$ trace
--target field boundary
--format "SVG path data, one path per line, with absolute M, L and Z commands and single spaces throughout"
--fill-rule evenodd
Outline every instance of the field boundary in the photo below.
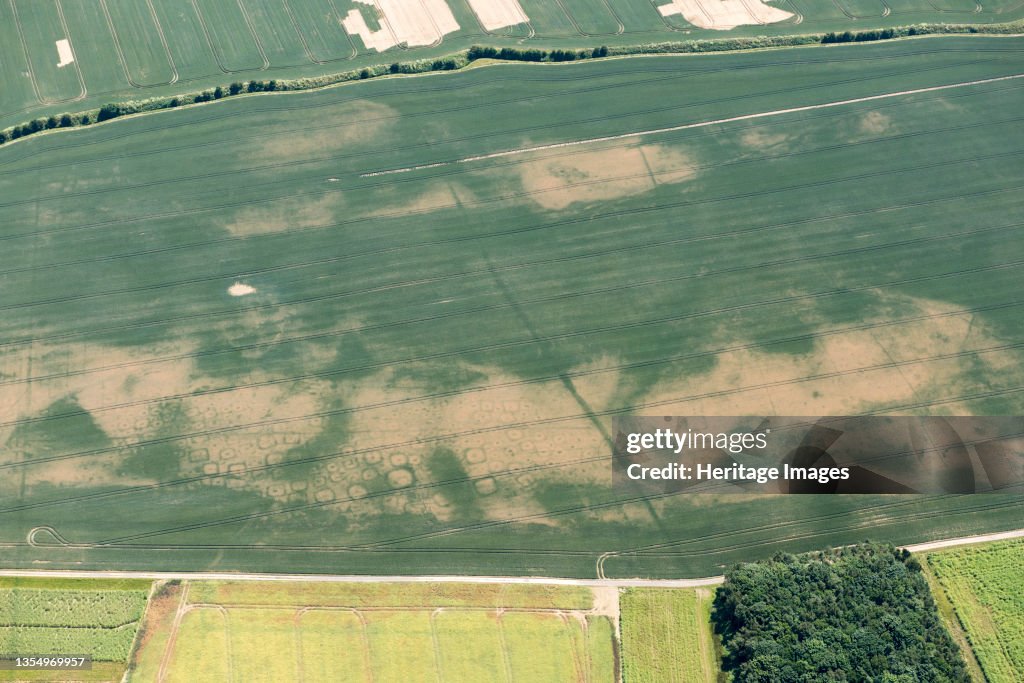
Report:
M 436 58 L 384 64 L 314 77 L 285 80 L 248 80 L 201 91 L 148 99 L 114 101 L 92 109 L 32 119 L 0 129 L 0 146 L 43 132 L 84 127 L 122 117 L 196 105 L 245 94 L 310 91 L 373 78 L 416 75 L 462 70 L 470 67 L 512 63 L 563 64 L 602 59 L 644 56 L 665 56 L 757 51 L 771 49 L 879 42 L 912 38 L 973 35 L 991 37 L 1019 37 L 1024 35 L 1024 20 L 997 24 L 925 24 L 896 27 L 884 31 L 872 30 L 837 35 L 833 32 L 769 37 L 706 39 L 608 47 L 604 46 L 572 50 L 553 50 L 504 48 L 500 50 L 475 46 Z M 83 80 L 83 94 L 68 101 L 79 101 L 87 96 Z M 225 74 L 234 73 L 220 65 Z M 41 100 L 41 104 L 60 104 Z M 266 71 L 268 62 L 259 71 Z
M 725 581 L 723 575 L 682 579 L 650 579 L 636 578 L 614 579 L 578 579 L 558 577 L 456 575 L 348 575 L 210 572 L 165 572 L 98 570 L 20 570 L 2 569 L 0 577 L 39 578 L 73 578 L 90 579 L 133 578 L 155 580 L 300 582 L 315 583 L 458 583 L 481 584 L 524 584 L 558 586 L 608 587 L 622 588 L 639 587 L 693 588 L 719 585 Z M 902 546 L 898 548 L 917 553 L 958 546 L 978 544 L 996 541 L 1024 538 L 1024 527 L 1013 530 L 945 539 Z

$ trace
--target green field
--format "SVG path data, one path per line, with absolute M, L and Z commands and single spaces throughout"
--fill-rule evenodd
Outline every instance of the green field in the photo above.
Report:
M 171 632 L 161 639 L 142 644 L 130 680 L 207 681 L 238 679 L 249 681 L 305 680 L 310 681 L 364 680 L 463 683 L 509 680 L 597 683 L 614 680 L 614 646 L 611 620 L 592 611 L 588 589 L 509 586 L 508 601 L 496 601 L 501 586 L 368 584 L 270 584 L 189 582 L 177 596 L 176 619 L 162 618 L 149 629 L 156 634 Z M 442 593 L 462 596 L 457 605 L 449 605 Z M 473 593 L 479 591 L 480 600 L 473 602 Z
M 690 24 L 679 11 L 663 17 L 658 10 L 667 0 L 519 0 L 530 22 L 486 31 L 466 1 L 444 0 L 454 26 L 436 12 L 419 21 L 425 26 L 405 26 L 402 16 L 381 19 L 369 4 L 346 0 L 165 0 L 145 2 L 128 0 L 5 0 L 0 8 L 0 129 L 54 114 L 97 109 L 104 104 L 178 95 L 252 79 L 295 79 L 320 76 L 398 61 L 430 60 L 482 43 L 498 46 L 554 49 L 646 45 L 682 40 L 815 34 L 942 22 L 984 24 L 1011 22 L 1024 17 L 1024 5 L 1014 0 L 788 0 L 771 5 L 793 16 L 777 23 L 759 24 L 752 19 L 729 30 L 710 30 Z M 346 31 L 342 22 L 355 11 L 371 30 L 394 30 L 393 47 L 367 47 L 363 37 Z M 58 67 L 56 41 L 67 39 L 76 57 L 72 64 Z M 418 38 L 421 30 L 442 32 Z
M 538 151 L 525 148 L 1006 76 L 1021 71 L 1022 39 L 964 37 L 708 56 L 635 58 L 560 65 L 503 65 L 424 77 L 373 80 L 314 92 L 245 97 L 34 138 L 0 149 L 0 471 L 0 534 L 9 567 L 160 568 L 354 573 L 595 575 L 600 556 L 607 576 L 711 576 L 735 561 L 871 538 L 904 543 L 1009 527 L 1017 496 L 762 498 L 734 495 L 636 497 L 610 488 L 609 431 L 613 414 L 1018 414 L 1022 411 L 1021 290 L 1022 80 L 1007 80 Z
M 1024 675 L 1024 599 L 1020 590 L 1024 577 L 1024 541 L 1012 541 L 945 550 L 926 554 L 927 563 L 952 606 L 959 624 L 964 630 L 986 680 L 992 683 L 1019 681 Z
M 713 683 L 718 680 L 719 669 L 710 619 L 712 593 L 711 589 L 630 589 L 623 591 L 620 600 L 621 615 L 623 680 L 632 683 Z
M 0 656 L 89 655 L 95 661 L 91 670 L 68 673 L 68 680 L 89 681 L 120 681 L 145 607 L 149 586 L 147 582 L 56 581 L 21 579 L 1 579 L 0 584 Z M 27 673 L 11 671 L 0 671 L 0 681 L 17 680 L 53 680 L 53 672 L 36 671 Z

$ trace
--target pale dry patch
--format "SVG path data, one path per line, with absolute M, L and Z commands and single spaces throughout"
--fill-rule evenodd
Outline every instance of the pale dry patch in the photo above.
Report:
M 766 150 L 780 145 L 788 141 L 788 136 L 784 134 L 771 132 L 761 127 L 744 132 L 741 136 L 741 143 L 746 147 L 758 150 Z
M 691 180 L 695 175 L 695 168 L 691 159 L 679 150 L 665 145 L 653 144 L 640 146 L 639 149 L 653 177 L 654 184 L 672 184 Z
M 529 18 L 524 11 L 517 0 L 468 0 L 472 9 L 486 30 L 491 31 L 528 22 Z
M 53 349 L 35 348 L 32 375 L 56 375 L 62 370 L 89 370 L 88 374 L 66 374 L 43 380 L 0 387 L 0 406 L 5 406 L 5 419 L 14 420 L 35 417 L 60 400 L 73 400 L 112 442 L 111 453 L 56 461 L 27 468 L 29 485 L 45 482 L 61 485 L 108 483 L 115 479 L 122 483 L 153 483 L 147 479 L 125 478 L 119 467 L 133 445 L 155 437 L 198 434 L 173 442 L 182 453 L 181 472 L 195 473 L 245 472 L 250 466 L 279 460 L 289 450 L 317 436 L 323 427 L 321 418 L 301 419 L 320 411 L 333 389 L 328 382 L 317 381 L 239 388 L 194 395 L 216 384 L 196 371 L 192 345 L 169 343 L 144 349 L 127 349 L 97 345 L 70 345 Z M 283 426 L 261 426 L 232 431 L 235 426 L 288 418 L 300 418 Z M 252 382 L 273 378 L 256 368 L 247 375 Z M 11 444 L 12 460 L 52 453 L 17 453 Z M 262 489 L 267 483 L 233 482 Z
M 345 205 L 341 193 L 333 193 L 324 196 L 318 200 L 312 202 L 307 198 L 289 198 L 259 207 L 247 207 L 236 212 L 224 226 L 232 235 L 244 237 L 279 233 L 287 231 L 318 228 L 330 225 Z
M 1002 378 L 1008 370 L 1021 375 L 1022 355 L 1012 349 L 938 360 L 927 359 L 968 350 L 999 346 L 995 334 L 968 311 L 961 316 L 934 318 L 903 325 L 861 330 L 819 337 L 810 353 L 797 355 L 768 353 L 754 348 L 718 355 L 716 366 L 705 374 L 662 381 L 643 400 L 667 403 L 657 407 L 657 414 L 744 415 L 850 415 L 894 405 L 909 404 L 962 393 L 987 385 L 987 378 Z M 941 313 L 958 310 L 947 303 L 907 298 L 904 315 Z M 936 408 L 943 414 L 968 408 L 948 405 Z M 800 381 L 801 377 L 842 372 L 836 376 Z M 731 390 L 723 395 L 713 395 L 724 390 Z
M 858 125 L 860 132 L 870 134 L 879 134 L 887 132 L 891 126 L 891 118 L 882 112 L 872 111 L 861 116 Z
M 454 207 L 457 203 L 457 198 L 449 186 L 442 186 L 427 191 L 400 203 L 389 204 L 376 209 L 367 215 L 377 217 L 387 215 L 398 215 L 410 213 L 424 213 Z
M 251 148 L 245 150 L 246 159 L 259 159 L 269 161 L 280 161 L 301 160 L 350 149 L 356 146 L 366 146 L 376 141 L 384 132 L 389 123 L 399 116 L 397 110 L 383 103 L 369 100 L 354 100 L 316 109 L 317 121 L 345 123 L 324 129 L 306 129 L 283 131 L 270 130 L 265 138 Z
M 669 3 L 657 7 L 663 17 L 679 14 L 688 22 L 700 28 L 719 30 L 726 30 L 745 25 L 776 23 L 794 17 L 792 13 L 784 11 L 766 4 L 760 0 L 673 0 Z
M 560 210 L 576 203 L 588 203 L 636 195 L 653 189 L 657 184 L 677 183 L 692 179 L 695 174 L 694 166 L 688 157 L 680 151 L 661 145 L 630 146 L 576 153 L 562 157 L 532 160 L 519 165 L 517 169 L 522 185 L 532 201 L 547 209 Z

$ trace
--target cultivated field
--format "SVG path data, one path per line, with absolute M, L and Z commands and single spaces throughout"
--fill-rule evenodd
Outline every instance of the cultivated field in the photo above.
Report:
M 73 655 L 90 655 L 94 661 L 90 670 L 63 673 L 61 680 L 92 681 L 117 681 L 121 679 L 146 602 L 149 585 L 146 581 L 63 581 L 20 579 L 0 579 L 0 656 Z M 0 672 L 0 681 L 27 680 L 53 680 L 55 675 L 52 671 L 23 672 L 7 670 Z
M 623 680 L 632 683 L 714 683 L 718 678 L 719 666 L 715 653 L 715 646 L 710 617 L 712 589 L 633 589 L 625 590 L 620 596 Z
M 927 563 L 952 605 L 957 619 L 964 630 L 986 680 L 995 683 L 1018 681 L 1024 676 L 1024 597 L 1021 593 L 1021 586 L 1024 581 L 1024 542 L 1014 541 L 953 549 L 927 554 Z
M 602 682 L 614 680 L 613 606 L 596 606 L 590 590 L 519 586 L 355 584 L 267 584 L 190 582 L 164 592 L 176 602 L 175 608 L 162 610 L 159 619 L 147 623 L 147 631 L 163 636 L 144 643 L 137 654 L 130 680 L 147 681 L 339 681 L 422 681 L 469 682 L 486 681 Z
M 576 575 L 632 576 L 711 576 L 732 562 L 872 537 L 899 543 L 1008 528 L 1018 496 L 876 497 L 629 496 L 610 488 L 609 420 L 614 413 L 783 415 L 879 413 L 1018 414 L 1022 411 L 1022 114 L 1024 78 L 921 91 L 1020 73 L 1024 41 L 1016 38 L 953 38 L 803 50 L 593 61 L 563 66 L 501 65 L 427 77 L 382 79 L 310 93 L 248 97 L 28 139 L 0 150 L 0 532 L 8 566 Z M 914 93 L 682 129 L 678 126 L 907 91 Z
M 674 40 L 760 35 L 783 35 L 869 29 L 933 22 L 986 24 L 1012 21 L 1024 17 L 1024 5 L 1017 0 L 783 0 L 533 0 L 380 0 L 374 3 L 349 0 L 162 0 L 3 0 L 0 11 L 0 129 L 41 116 L 92 109 L 109 102 L 165 97 L 248 80 L 305 78 L 397 61 L 432 59 L 481 43 L 498 46 L 564 48 L 651 44 Z

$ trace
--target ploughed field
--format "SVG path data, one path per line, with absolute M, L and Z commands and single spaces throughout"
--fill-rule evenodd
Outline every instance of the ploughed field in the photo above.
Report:
M 382 79 L 310 93 L 246 97 L 25 140 L 0 150 L 0 536 L 9 566 L 403 573 L 526 573 L 594 576 L 600 555 L 606 575 L 709 575 L 736 561 L 873 537 L 900 543 L 1006 528 L 1017 496 L 777 497 L 655 495 L 640 497 L 610 488 L 610 416 L 623 412 L 672 415 L 802 415 L 863 413 L 1020 414 L 1021 373 L 1022 80 L 1002 80 L 570 146 L 551 145 L 1018 74 L 1024 42 L 1014 38 L 950 38 L 713 56 L 637 58 L 553 66 L 501 65 L 427 77 Z
M 0 6 L 0 129 L 50 115 L 95 109 L 109 102 L 174 96 L 250 80 L 313 78 L 377 65 L 436 59 L 479 43 L 501 47 L 567 49 L 641 45 L 683 40 L 859 31 L 925 23 L 994 24 L 1024 18 L 1024 5 L 1014 0 L 794 0 L 709 2 L 704 0 L 425 0 L 421 2 L 337 0 L 162 0 L 156 3 L 127 0 L 8 0 Z

